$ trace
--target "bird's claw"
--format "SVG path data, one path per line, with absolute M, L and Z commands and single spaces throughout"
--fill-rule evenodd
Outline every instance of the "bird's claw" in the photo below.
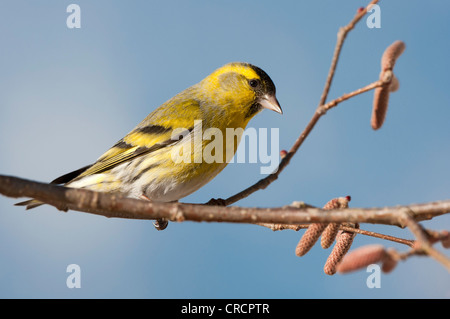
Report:
M 163 230 L 168 226 L 169 221 L 167 219 L 161 218 L 159 219 L 157 219 L 153 224 L 154 226 L 158 231 Z

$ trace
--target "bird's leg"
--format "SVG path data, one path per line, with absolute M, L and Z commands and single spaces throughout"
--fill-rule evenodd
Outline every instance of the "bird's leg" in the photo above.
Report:
M 160 230 L 164 230 L 168 225 L 168 220 L 164 218 L 159 218 L 161 219 L 157 219 L 153 224 L 156 229 L 160 231 Z M 147 200 L 149 201 L 153 201 L 144 194 L 142 194 L 141 197 L 141 199 Z

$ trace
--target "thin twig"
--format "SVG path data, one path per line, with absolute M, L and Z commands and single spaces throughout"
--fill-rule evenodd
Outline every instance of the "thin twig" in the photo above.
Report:
M 356 228 L 350 227 L 344 225 L 340 225 L 339 229 L 344 231 L 357 233 L 363 235 L 382 239 L 406 245 L 412 247 L 415 241 L 392 236 L 379 233 Z M 289 230 L 299 231 L 300 229 L 304 229 L 308 228 L 311 224 L 299 224 L 293 225 L 281 224 L 259 223 L 258 225 L 268 228 L 274 231 Z
M 318 112 L 320 112 L 324 113 L 330 109 L 336 106 L 340 103 L 353 97 L 366 92 L 382 86 L 388 84 L 388 83 L 382 80 L 378 80 L 366 86 L 349 93 L 345 94 L 340 97 L 321 106 L 319 108 Z
M 374 0 L 363 10 L 358 11 L 355 16 L 350 22 L 350 23 L 345 26 L 340 28 L 337 34 L 337 41 L 333 55 L 332 60 L 324 88 L 320 99 L 319 106 L 323 105 L 326 102 L 331 85 L 335 72 L 341 51 L 345 40 L 348 34 L 362 18 L 367 12 L 369 7 L 379 2 L 378 0 Z
M 330 68 L 322 95 L 316 111 L 307 125 L 299 137 L 298 137 L 289 151 L 281 161 L 275 171 L 272 173 L 249 187 L 226 199 L 212 199 L 206 204 L 219 204 L 225 206 L 230 205 L 240 200 L 249 196 L 255 192 L 264 189 L 277 179 L 285 167 L 289 164 L 291 159 L 298 150 L 312 130 L 318 121 L 327 109 L 323 107 L 327 98 L 328 94 L 335 71 L 343 43 L 347 35 L 355 26 L 367 12 L 367 8 L 372 5 L 377 3 L 379 0 L 372 0 L 365 10 L 358 11 L 355 16 L 347 26 L 341 27 L 338 33 L 338 37 Z M 359 90 L 352 92 L 354 94 L 345 98 L 341 97 L 327 104 L 330 108 L 349 98 L 365 92 L 379 86 L 379 85 L 368 89 L 362 88 L 360 92 Z
M 394 242 L 407 245 L 411 247 L 413 246 L 415 241 L 392 236 L 375 232 L 359 229 L 354 228 L 346 226 L 342 226 L 339 228 L 348 232 L 353 232 L 364 235 L 372 237 L 379 238 L 384 240 L 388 240 Z

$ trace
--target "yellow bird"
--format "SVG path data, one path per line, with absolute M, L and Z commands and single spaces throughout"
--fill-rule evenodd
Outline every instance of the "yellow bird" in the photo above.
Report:
M 275 95 L 275 86 L 270 77 L 261 69 L 249 63 L 236 62 L 227 64 L 218 69 L 201 81 L 178 94 L 160 106 L 150 114 L 128 134 L 109 149 L 93 164 L 64 175 L 50 182 L 54 184 L 63 184 L 68 187 L 89 189 L 96 191 L 122 194 L 129 197 L 147 199 L 160 202 L 169 202 L 176 201 L 192 193 L 213 179 L 227 164 L 235 154 L 240 138 L 238 133 L 234 139 L 227 138 L 227 133 L 231 130 L 245 129 L 250 119 L 264 108 L 283 113 Z M 219 146 L 214 149 L 214 161 L 204 158 L 204 151 L 213 141 Z M 15 204 L 34 208 L 44 203 L 33 199 Z M 213 129 L 216 138 L 222 139 L 217 141 L 201 138 L 202 134 Z

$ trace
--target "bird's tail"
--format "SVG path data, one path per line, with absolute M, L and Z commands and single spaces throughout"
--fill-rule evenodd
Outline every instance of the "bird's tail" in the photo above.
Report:
M 21 202 L 15 204 L 15 206 L 26 206 L 27 211 L 29 209 L 35 208 L 44 204 L 43 202 L 34 199 L 30 199 L 32 200 L 29 200 Z
M 49 183 L 52 184 L 66 184 L 79 175 L 87 169 L 93 165 L 91 164 L 69 173 L 59 177 Z M 27 211 L 29 209 L 35 208 L 44 204 L 46 204 L 45 203 L 35 199 L 25 201 L 21 202 L 15 204 L 15 206 L 26 206 Z

